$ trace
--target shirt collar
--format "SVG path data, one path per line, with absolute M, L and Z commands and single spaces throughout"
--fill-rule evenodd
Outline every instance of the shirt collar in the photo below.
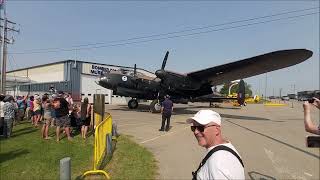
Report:
M 226 143 L 218 144 L 214 146 L 212 146 L 207 149 L 207 153 L 211 151 L 212 149 L 220 145 L 225 145 L 230 144 L 230 141 L 226 141 Z

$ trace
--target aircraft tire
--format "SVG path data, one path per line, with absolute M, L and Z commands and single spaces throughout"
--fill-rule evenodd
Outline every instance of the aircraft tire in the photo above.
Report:
M 161 111 L 161 106 L 158 100 L 153 100 L 150 105 L 150 111 L 153 113 L 160 113 Z
M 138 106 L 138 101 L 135 99 L 131 99 L 130 101 L 129 99 L 128 105 L 129 109 L 136 109 Z

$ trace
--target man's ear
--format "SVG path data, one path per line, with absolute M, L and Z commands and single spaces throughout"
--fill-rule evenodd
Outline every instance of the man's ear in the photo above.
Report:
M 216 130 L 215 135 L 220 135 L 221 133 L 221 127 L 219 126 L 215 126 L 213 127 L 217 129 Z

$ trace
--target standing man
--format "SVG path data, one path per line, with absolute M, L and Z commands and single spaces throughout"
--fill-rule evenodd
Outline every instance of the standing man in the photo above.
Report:
M 170 119 L 172 114 L 173 108 L 173 103 L 170 99 L 170 97 L 171 96 L 167 95 L 166 94 L 165 99 L 162 103 L 161 112 L 162 116 L 162 120 L 161 129 L 160 127 L 159 131 L 169 131 L 170 125 Z M 164 130 L 165 124 L 166 123 L 166 127 Z M 165 122 L 167 121 L 167 123 Z
M 68 116 L 69 112 L 68 103 L 62 96 L 59 96 L 53 100 L 53 107 L 55 111 L 55 121 L 57 127 L 56 128 L 56 137 L 57 143 L 60 139 L 60 127 L 63 127 L 66 133 L 68 140 L 72 140 L 71 136 L 70 135 L 70 119 Z
M 3 133 L 5 138 L 9 138 L 11 136 L 13 125 L 13 123 L 15 119 L 16 106 L 14 104 L 14 98 L 12 96 L 8 95 L 4 98 L 4 101 L 5 103 L 3 108 L 4 116 L 4 126 Z
M 233 145 L 222 137 L 221 126 L 221 118 L 219 114 L 211 110 L 200 110 L 191 118 L 187 119 L 186 123 L 192 123 L 191 129 L 198 142 L 199 146 L 201 146 L 207 149 L 207 153 L 205 157 L 200 164 L 198 168 L 194 173 L 192 171 L 193 179 L 230 179 L 245 179 L 243 162 L 242 161 L 239 154 Z

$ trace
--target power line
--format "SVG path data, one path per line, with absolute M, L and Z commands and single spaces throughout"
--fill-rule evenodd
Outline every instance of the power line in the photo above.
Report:
M 204 31 L 197 32 L 184 34 L 180 35 L 173 35 L 170 34 L 174 34 L 186 32 L 198 30 L 227 25 L 243 22 L 248 21 L 270 17 L 271 17 L 297 12 L 305 11 L 313 9 L 319 9 L 319 7 L 315 8 L 311 8 L 300 10 L 291 11 L 287 12 L 281 13 L 265 16 L 254 18 L 243 20 L 236 21 L 214 25 L 207 26 L 203 27 L 184 30 L 167 33 L 153 35 L 147 36 L 136 37 L 127 39 L 113 41 L 102 43 L 97 43 L 74 46 L 70 46 L 74 48 L 50 48 L 44 49 L 30 50 L 28 50 L 32 52 L 14 52 L 9 54 L 36 54 L 43 53 L 62 52 L 80 50 L 87 50 L 100 48 L 118 46 L 134 44 L 148 42 L 175 38 L 195 35 L 208 33 L 212 32 L 225 30 L 232 29 L 249 26 L 260 24 L 268 23 L 281 20 L 297 18 L 312 15 L 317 14 L 320 12 L 319 11 L 311 13 L 304 14 L 293 16 L 286 17 L 275 19 L 268 20 L 252 23 L 245 24 L 234 26 L 217 29 L 211 29 Z M 166 37 L 156 38 L 149 39 L 145 40 L 129 42 L 125 42 L 126 41 L 130 41 L 140 39 L 144 39 L 148 38 L 162 36 L 166 36 L 164 35 L 172 35 Z M 108 45 L 94 46 L 101 44 L 106 44 Z M 117 42 L 123 42 L 125 43 L 116 43 Z M 91 47 L 85 47 L 87 46 L 93 46 Z M 111 43 L 115 43 L 115 44 L 111 44 Z M 78 47 L 80 48 L 75 48 Z
M 9 59 L 8 63 L 9 61 L 9 65 L 11 68 L 11 70 L 15 69 L 19 69 L 20 68 L 14 59 L 13 55 L 9 55 L 8 61 Z M 10 60 L 11 62 L 13 64 L 10 64 Z
M 201 34 L 209 33 L 219 31 L 227 30 L 232 29 L 249 26 L 266 23 L 277 21 L 285 19 L 289 19 L 301 17 L 317 14 L 320 12 L 314 12 L 316 13 L 311 13 L 297 16 L 293 16 L 285 18 L 281 18 L 273 20 L 271 20 L 260 22 L 253 23 L 241 25 L 224 28 L 210 30 L 199 32 L 191 33 L 182 35 L 178 35 L 161 38 L 147 40 L 139 41 L 124 43 L 114 44 L 101 46 L 97 46 L 86 48 L 82 48 L 76 50 L 79 50 L 94 49 L 107 47 L 118 46 L 134 44 L 146 42 L 148 42 L 160 40 L 170 39 L 182 37 L 191 36 Z
M 103 44 L 113 43 L 125 41 L 130 41 L 139 39 L 150 38 L 155 37 L 168 35 L 186 32 L 210 28 L 220 26 L 227 25 L 244 22 L 249 21 L 277 16 L 294 13 L 299 12 L 301 12 L 315 9 L 319 9 L 319 7 L 312 7 L 314 8 L 309 8 L 297 10 L 290 11 L 279 13 L 263 16 L 252 18 L 247 19 L 243 20 L 239 20 L 230 22 L 212 25 L 204 26 L 205 27 L 194 28 L 177 31 L 165 33 L 156 34 L 152 35 L 144 36 L 140 36 L 126 39 L 110 41 L 106 42 L 102 42 L 85 44 L 81 45 L 69 46 L 70 48 L 74 48 L 86 46 L 91 46 Z M 64 48 L 43 48 L 41 49 L 37 49 L 25 50 L 28 51 L 36 51 L 55 50 L 60 50 Z

